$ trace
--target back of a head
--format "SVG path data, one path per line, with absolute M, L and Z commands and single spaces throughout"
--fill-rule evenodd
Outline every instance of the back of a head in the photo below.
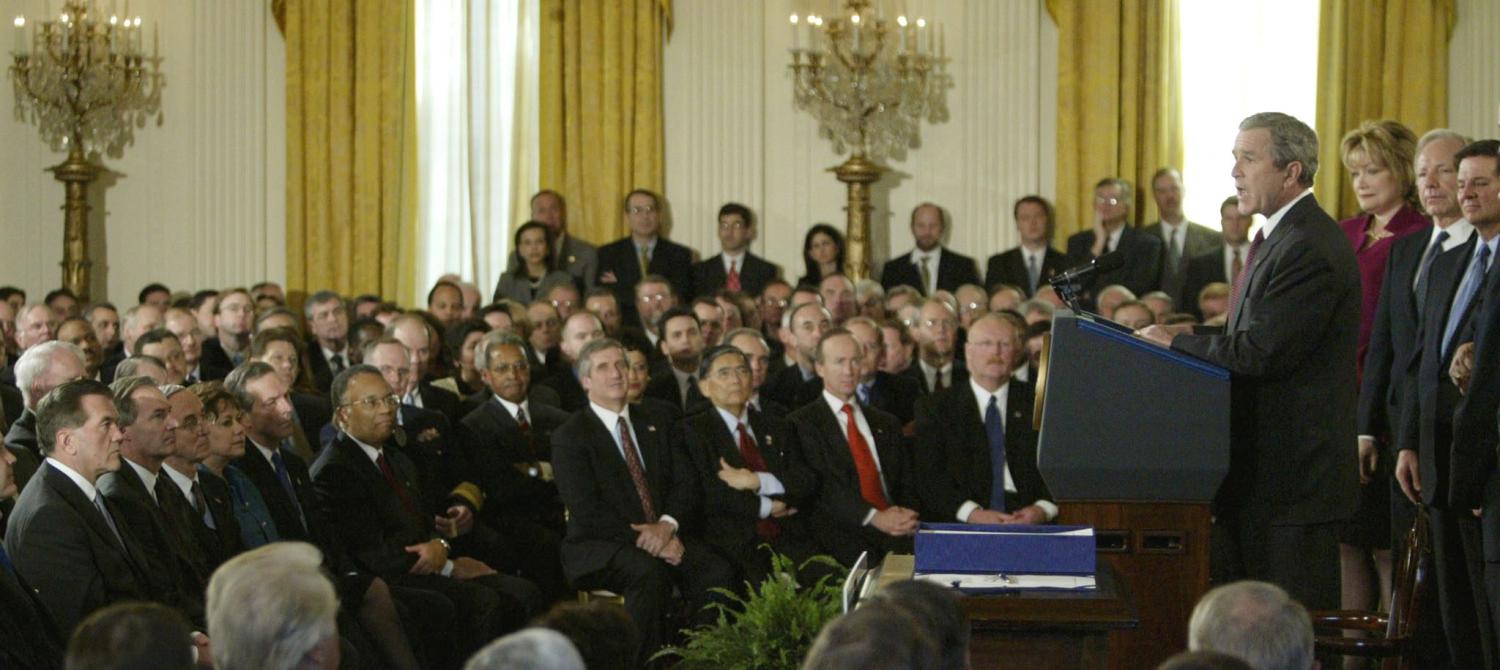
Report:
M 65 670 L 187 670 L 193 667 L 191 630 L 188 623 L 181 614 L 163 605 L 143 602 L 118 603 L 99 610 L 85 619 L 74 631 L 69 642 L 65 662 Z
M 863 670 L 924 670 L 939 667 L 939 645 L 920 623 L 898 606 L 888 602 L 872 601 L 828 623 L 819 634 L 802 666 L 802 670 L 843 670 L 849 668 L 859 668 Z
M 220 670 L 289 670 L 295 668 L 338 667 L 338 644 L 335 617 L 339 605 L 332 584 L 321 570 L 322 554 L 312 545 L 299 542 L 277 542 L 240 554 L 216 569 L 207 588 L 207 621 L 213 642 L 216 667 Z
M 639 654 L 639 633 L 633 621 L 620 605 L 608 602 L 594 601 L 586 604 L 566 603 L 555 606 L 538 621 L 539 625 L 559 632 L 567 637 L 584 660 L 588 670 L 630 670 Z
M 1239 658 L 1218 652 L 1206 651 L 1186 651 L 1173 656 L 1158 666 L 1156 670 L 1253 670 L 1249 664 Z
M 919 580 L 906 580 L 895 582 L 882 588 L 878 594 L 878 598 L 887 601 L 908 613 L 923 626 L 937 644 L 941 654 L 941 665 L 935 666 L 944 670 L 965 670 L 969 665 L 969 624 L 962 610 L 958 596 L 953 590 L 929 581 Z
M 1312 624 L 1307 611 L 1281 588 L 1269 583 L 1253 581 L 1241 581 L 1215 588 L 1203 597 L 1195 607 L 1189 622 L 1189 649 L 1195 651 L 1216 651 L 1243 659 L 1255 670 L 1305 670 L 1314 667 Z
M 542 628 L 530 628 L 498 638 L 473 655 L 464 666 L 464 670 L 585 670 L 583 659 L 566 636 L 553 630 Z

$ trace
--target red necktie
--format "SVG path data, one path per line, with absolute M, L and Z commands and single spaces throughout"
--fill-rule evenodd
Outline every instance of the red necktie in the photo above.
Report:
M 617 421 L 617 429 L 625 456 L 626 465 L 638 494 L 647 523 L 655 523 L 658 519 L 654 506 L 653 500 L 641 461 L 633 442 L 629 425 L 623 416 Z
M 766 464 L 754 441 L 750 436 L 745 425 L 742 421 L 738 426 L 738 447 L 743 459 L 750 469 L 758 473 L 768 471 Z M 778 536 L 780 532 L 779 524 L 774 518 L 759 519 L 756 524 L 757 530 L 757 535 L 764 538 L 772 538 Z
M 1232 321 L 1238 306 L 1243 297 L 1248 281 L 1248 276 L 1253 269 L 1258 250 L 1264 241 L 1264 230 L 1259 230 L 1251 243 L 1243 269 L 1235 279 L 1228 314 Z
M 737 261 L 731 261 L 731 265 L 726 280 L 726 289 L 736 292 L 741 291 L 740 277 L 737 271 Z
M 377 457 L 377 463 L 388 484 L 400 499 L 405 509 L 412 514 L 416 514 L 416 509 L 405 488 L 397 479 L 382 450 Z
M 520 432 L 521 432 L 526 443 L 529 456 L 534 460 L 536 459 L 536 450 L 534 441 L 531 432 L 531 426 L 528 420 L 526 412 L 524 408 L 518 406 L 516 418 Z
M 882 511 L 890 507 L 883 490 L 880 473 L 867 443 L 856 422 L 852 406 L 846 403 L 841 410 L 847 416 L 847 436 L 850 450 L 858 476 L 862 498 L 878 510 Z

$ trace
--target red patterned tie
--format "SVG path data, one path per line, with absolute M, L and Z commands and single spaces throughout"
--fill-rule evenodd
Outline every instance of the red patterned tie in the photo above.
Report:
M 737 261 L 731 261 L 731 265 L 727 276 L 726 285 L 726 289 L 736 292 L 742 291 L 739 273 L 737 271 Z
M 382 450 L 377 457 L 377 464 L 388 484 L 400 499 L 406 511 L 412 514 L 417 514 L 416 509 L 405 487 L 400 484 Z
M 846 403 L 841 410 L 847 417 L 847 436 L 850 450 L 858 476 L 862 498 L 878 510 L 882 511 L 890 507 L 883 490 L 880 473 L 867 443 L 856 422 L 852 406 Z
M 1233 291 L 1228 313 L 1232 320 L 1242 299 L 1248 280 L 1248 276 L 1253 269 L 1258 250 L 1264 241 L 1264 230 L 1258 231 L 1249 248 L 1243 270 L 1239 274 L 1234 280 Z
M 743 459 L 750 469 L 758 473 L 763 472 L 768 472 L 768 468 L 755 442 L 750 436 L 745 425 L 742 421 L 738 426 L 738 446 Z M 774 538 L 780 534 L 779 524 L 774 518 L 759 519 L 756 524 L 757 535 L 763 538 Z
M 642 507 L 647 523 L 655 523 L 658 519 L 654 506 L 653 500 L 640 458 L 633 442 L 629 425 L 622 415 L 617 422 L 617 429 L 624 453 L 627 467 L 641 501 Z

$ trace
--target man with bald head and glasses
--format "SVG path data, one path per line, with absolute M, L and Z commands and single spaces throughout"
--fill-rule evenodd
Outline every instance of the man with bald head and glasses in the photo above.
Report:
M 953 307 L 943 300 L 929 299 L 922 303 L 911 331 L 918 344 L 918 357 L 903 373 L 921 383 L 922 394 L 931 394 L 956 386 L 962 386 L 967 382 L 968 373 L 962 364 L 956 364 L 959 318 Z

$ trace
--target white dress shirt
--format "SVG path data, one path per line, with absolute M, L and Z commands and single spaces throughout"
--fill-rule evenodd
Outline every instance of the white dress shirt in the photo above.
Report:
M 944 383 L 944 388 L 952 387 L 954 378 L 953 376 L 954 366 L 952 360 L 940 368 L 932 367 L 919 357 L 918 363 L 926 382 L 927 389 L 935 389 L 936 380 L 939 373 L 941 372 Z
M 1301 200 L 1313 194 L 1313 188 L 1308 188 L 1299 195 L 1268 217 L 1262 229 L 1264 239 L 1269 239 L 1275 228 L 1288 212 L 1293 207 Z
M 771 515 L 772 501 L 771 496 L 785 494 L 784 486 L 775 475 L 769 472 L 756 471 L 756 475 L 761 485 L 757 493 L 759 497 L 759 517 L 763 519 Z M 748 412 L 744 412 L 741 416 L 737 417 L 729 413 L 722 408 L 716 407 L 717 413 L 725 423 L 734 444 L 738 447 L 739 441 L 738 426 L 743 424 L 750 440 L 760 446 L 749 423 Z
M 943 247 L 939 246 L 930 251 L 924 251 L 914 248 L 911 253 L 911 261 L 920 279 L 923 258 L 931 259 L 926 262 L 930 277 L 928 285 L 924 287 L 924 294 L 929 296 L 936 291 L 938 278 L 938 271 Z
M 47 457 L 46 462 L 70 479 L 76 485 L 81 489 L 85 496 L 91 503 L 95 503 L 98 491 L 94 484 L 90 482 L 79 473 L 61 462 L 51 457 Z
M 872 432 L 859 404 L 856 399 L 852 398 L 848 401 L 840 400 L 825 388 L 822 393 L 822 397 L 834 414 L 836 421 L 844 438 L 848 441 L 848 419 L 842 410 L 845 404 L 852 406 L 856 427 L 864 438 L 881 481 L 882 491 L 888 501 L 890 497 L 889 488 L 885 481 L 878 451 Z M 868 525 L 878 511 L 872 507 L 864 518 L 862 525 Z
M 979 415 L 982 421 L 988 408 L 991 396 L 995 398 L 1002 424 L 1007 420 L 1008 398 L 1008 381 L 993 393 L 984 389 L 971 376 L 969 383 L 978 407 Z M 982 504 L 970 500 L 964 502 L 957 511 L 956 517 L 961 522 L 967 522 L 970 515 L 975 511 L 984 508 Z M 1044 511 L 1046 520 L 1053 520 L 1058 512 L 1057 506 L 1049 500 L 1038 500 L 1031 503 Z M 1003 468 L 1004 490 L 1010 493 L 1018 493 L 1007 461 Z M 1018 510 L 1008 510 L 1010 514 Z
M 160 503 L 156 496 L 155 487 L 159 473 L 153 473 L 142 465 L 138 464 L 131 460 L 122 456 L 121 461 L 133 469 L 140 478 L 152 500 L 159 505 Z

